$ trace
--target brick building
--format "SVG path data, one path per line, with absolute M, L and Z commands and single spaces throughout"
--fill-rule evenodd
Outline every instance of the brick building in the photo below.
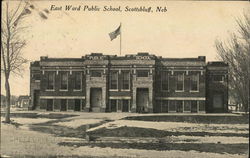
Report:
M 100 53 L 93 53 L 79 58 L 55 58 L 41 57 L 39 61 L 32 62 L 30 66 L 30 92 L 32 109 L 37 109 L 51 111 L 76 111 L 99 112 L 195 112 L 227 112 L 228 88 L 227 72 L 228 66 L 222 62 L 210 62 L 206 63 L 205 56 L 200 56 L 197 58 L 165 58 L 145 53 L 140 53 L 133 55 L 118 56 L 114 55 L 104 55 Z

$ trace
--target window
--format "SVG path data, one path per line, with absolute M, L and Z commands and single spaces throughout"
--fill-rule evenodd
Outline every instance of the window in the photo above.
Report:
M 61 111 L 67 111 L 67 100 L 65 99 L 61 99 Z
M 183 112 L 183 101 L 179 100 L 177 100 L 176 103 L 177 112 Z
M 53 99 L 47 99 L 47 106 L 46 110 L 49 111 L 53 111 L 53 106 L 54 102 Z
M 168 112 L 168 100 L 162 100 L 161 112 L 166 113 L 164 112 Z
M 32 79 L 36 80 L 40 80 L 40 74 L 33 74 L 32 77 Z
M 102 71 L 98 70 L 93 70 L 90 72 L 90 76 L 93 77 L 101 77 L 102 75 Z
M 191 103 L 191 112 L 198 112 L 198 105 L 196 100 L 192 100 Z
M 60 85 L 60 89 L 63 90 L 67 90 L 68 88 L 68 73 L 66 72 L 61 72 L 60 75 L 60 83 L 61 81 Z
M 161 87 L 163 91 L 168 91 L 169 89 L 169 76 L 167 71 L 164 71 L 160 74 L 162 74 L 161 77 Z
M 81 111 L 81 100 L 79 99 L 75 99 L 74 102 L 75 102 L 74 111 Z
M 198 91 L 199 78 L 199 74 L 193 74 L 191 75 L 190 86 L 190 90 L 193 91 Z
M 184 74 L 183 73 L 181 74 L 177 74 L 177 79 L 176 90 L 179 91 L 184 91 Z
M 116 71 L 111 71 L 110 76 L 110 89 L 118 89 L 118 72 Z
M 199 101 L 199 111 L 205 111 L 205 101 Z
M 54 89 L 55 79 L 55 72 L 48 72 L 47 76 L 48 75 L 47 89 L 49 90 L 53 90 Z
M 149 75 L 149 71 L 145 70 L 137 70 L 137 77 L 148 77 Z
M 170 100 L 169 103 L 169 112 L 175 112 L 176 111 L 176 107 L 175 102 L 174 100 Z
M 125 72 L 122 72 L 122 89 L 127 90 L 129 89 L 130 75 L 131 74 L 127 71 L 123 71 Z
M 112 99 L 111 101 L 110 99 L 111 111 L 112 112 L 117 112 L 117 100 Z
M 213 77 L 213 81 L 218 82 L 223 82 L 224 77 L 222 76 L 224 75 L 214 75 Z
M 190 100 L 186 100 L 185 102 L 184 100 L 184 111 L 189 112 L 191 111 L 191 104 Z
M 129 100 L 125 99 L 127 100 L 123 99 L 122 102 L 122 112 L 129 112 L 130 107 L 129 106 Z
M 82 88 L 82 73 L 80 72 L 74 72 L 74 89 L 77 90 L 81 90 Z

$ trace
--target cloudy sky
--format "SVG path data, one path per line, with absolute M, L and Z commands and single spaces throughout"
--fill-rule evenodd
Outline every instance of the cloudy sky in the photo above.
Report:
M 236 32 L 236 25 L 235 19 L 242 17 L 244 12 L 248 12 L 250 8 L 249 2 L 238 1 L 236 2 L 231 1 L 227 2 L 219 1 L 214 1 L 210 2 L 204 1 L 154 1 L 153 4 L 149 1 L 144 2 L 138 1 L 134 2 L 130 1 L 121 1 L 117 2 L 103 1 L 32 1 L 37 10 L 50 9 L 52 4 L 58 7 L 62 6 L 62 10 L 49 12 L 47 20 L 41 19 L 35 10 L 30 16 L 26 18 L 25 24 L 29 26 L 24 35 L 27 41 L 27 45 L 23 51 L 25 57 L 31 61 L 39 60 L 40 56 L 59 57 L 80 57 L 93 52 L 100 52 L 106 54 L 119 54 L 120 41 L 119 37 L 111 42 L 108 33 L 114 31 L 122 22 L 122 55 L 140 52 L 148 52 L 159 56 L 170 57 L 196 57 L 200 55 L 206 56 L 208 61 L 217 60 L 214 42 L 217 39 L 226 40 L 231 32 Z M 18 95 L 29 94 L 29 64 L 27 64 L 22 77 L 12 76 L 10 81 L 13 95 Z M 82 11 L 65 11 L 65 5 L 82 6 L 96 6 L 102 9 L 105 6 L 121 7 L 123 12 L 109 12 L 99 11 L 93 12 Z M 154 12 L 147 13 L 145 12 L 125 12 L 124 9 L 127 6 L 131 8 L 143 6 L 152 8 Z M 168 12 L 155 12 L 155 7 L 166 7 Z M 4 81 L 2 76 L 1 92 L 4 93 Z M 12 2 L 13 5 L 18 2 Z

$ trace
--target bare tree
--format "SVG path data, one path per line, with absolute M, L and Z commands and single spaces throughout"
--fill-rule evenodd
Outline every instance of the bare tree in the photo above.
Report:
M 227 43 L 216 40 L 215 44 L 219 57 L 225 62 L 229 64 L 229 84 L 231 92 L 235 94 L 231 96 L 236 100 L 243 105 L 245 112 L 249 111 L 249 91 L 250 69 L 250 14 L 244 14 L 244 15 L 243 19 L 237 19 L 238 31 L 239 32 L 233 33 L 231 34 L 230 38 L 231 39 L 226 42 Z
M 19 1 L 19 4 L 14 8 L 9 1 L 6 1 L 2 2 L 2 8 L 3 8 L 2 12 L 1 25 L 2 23 L 1 32 L 2 33 L 1 40 L 1 51 L 2 55 L 1 59 L 2 61 L 1 68 L 1 72 L 3 72 L 5 79 L 6 101 L 6 108 L 5 121 L 6 123 L 10 123 L 10 98 L 11 94 L 9 80 L 9 79 L 12 73 L 13 74 L 21 75 L 23 69 L 23 65 L 29 61 L 23 57 L 22 51 L 26 44 L 26 40 L 22 37 L 22 33 L 27 27 L 23 26 L 22 23 L 24 18 L 31 14 L 33 10 L 37 11 L 37 10 L 34 5 L 30 3 L 27 1 Z M 39 16 L 43 19 L 47 19 L 47 17 L 44 13 L 44 12 L 39 11 Z

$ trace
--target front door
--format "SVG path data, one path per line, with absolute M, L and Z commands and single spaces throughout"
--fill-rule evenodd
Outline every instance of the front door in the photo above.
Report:
M 91 98 L 90 101 L 90 105 L 91 109 L 90 110 L 94 112 L 100 112 L 100 110 L 102 103 L 102 89 L 100 88 L 91 88 L 91 92 L 90 97 Z
M 137 89 L 136 100 L 137 106 L 136 111 L 139 112 L 145 112 L 145 108 L 148 107 L 149 101 L 149 92 L 148 88 L 139 88 Z

